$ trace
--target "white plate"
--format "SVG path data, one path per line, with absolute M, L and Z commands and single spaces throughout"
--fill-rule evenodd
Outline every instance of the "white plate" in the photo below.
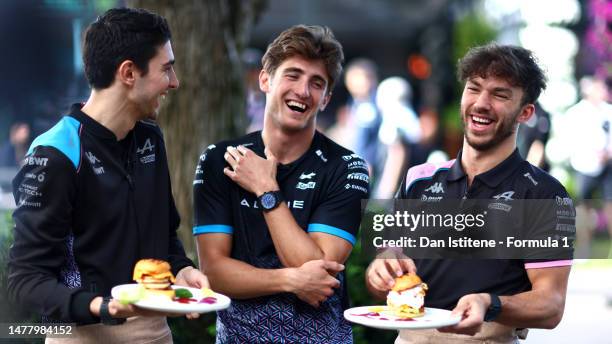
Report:
M 201 313 L 211 312 L 228 308 L 231 302 L 231 301 L 227 296 L 217 293 L 215 293 L 216 302 L 211 304 L 206 303 L 192 302 L 187 304 L 174 301 L 164 297 L 145 298 L 133 303 L 135 305 L 142 308 L 152 310 L 176 314 Z M 141 287 L 137 284 L 124 284 L 112 288 L 111 293 L 112 297 L 118 299 L 122 291 L 134 289 Z M 204 298 L 202 291 L 199 289 L 173 285 L 172 289 L 188 289 L 194 296 L 191 298 L 199 301 Z
M 406 329 L 431 329 L 454 325 L 460 322 L 460 316 L 451 316 L 451 311 L 434 308 L 425 307 L 425 313 L 423 316 L 406 320 L 396 317 L 390 312 L 386 306 L 364 306 L 351 308 L 344 311 L 344 315 L 345 319 L 351 322 L 365 326 L 381 329 L 395 330 Z

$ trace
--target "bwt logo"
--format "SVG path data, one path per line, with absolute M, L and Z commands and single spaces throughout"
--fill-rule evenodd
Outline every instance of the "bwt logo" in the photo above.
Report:
M 24 160 L 24 165 L 31 165 L 42 166 L 46 166 L 49 158 L 35 157 L 29 156 L 31 157 L 26 157 Z

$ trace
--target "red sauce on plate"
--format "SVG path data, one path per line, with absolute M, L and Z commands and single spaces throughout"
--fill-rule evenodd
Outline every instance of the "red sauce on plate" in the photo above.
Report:
M 188 304 L 192 302 L 197 302 L 197 300 L 196 299 L 188 298 L 174 298 L 174 301 L 180 303 L 184 304 Z

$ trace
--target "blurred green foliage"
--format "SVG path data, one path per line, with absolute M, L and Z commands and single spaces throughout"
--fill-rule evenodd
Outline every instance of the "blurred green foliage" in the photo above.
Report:
M 7 294 L 8 252 L 13 240 L 12 233 L 13 223 L 10 211 L 0 209 L 0 323 L 21 323 L 25 322 L 32 323 L 38 322 L 38 317 L 32 314 L 26 313 L 16 305 L 9 301 Z M 0 343 L 17 343 L 32 344 L 43 343 L 45 340 L 38 338 L 18 339 L 4 339 L 0 338 Z
M 477 11 L 475 10 L 466 14 L 454 23 L 453 32 L 453 61 L 456 62 L 465 55 L 470 48 L 477 46 L 486 44 L 493 41 L 497 35 L 497 30 Z M 452 130 L 462 130 L 459 109 L 460 100 L 463 89 L 463 85 L 456 81 L 454 101 L 442 111 L 442 122 L 445 129 Z

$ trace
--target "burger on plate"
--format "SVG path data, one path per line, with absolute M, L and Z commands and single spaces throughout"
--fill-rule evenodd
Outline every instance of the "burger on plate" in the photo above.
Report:
M 176 281 L 171 271 L 171 268 L 168 262 L 156 259 L 143 259 L 138 261 L 134 268 L 133 279 L 144 287 L 148 296 L 164 296 L 170 298 L 174 298 L 175 292 L 170 286 Z
M 412 318 L 419 317 L 424 315 L 424 299 L 428 286 L 415 274 L 406 274 L 396 278 L 394 286 L 387 296 L 387 304 L 394 315 L 401 318 Z

